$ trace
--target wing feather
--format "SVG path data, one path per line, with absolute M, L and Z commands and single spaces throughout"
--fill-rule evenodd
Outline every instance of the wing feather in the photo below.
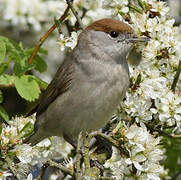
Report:
M 50 83 L 47 88 L 42 94 L 38 102 L 38 104 L 26 115 L 28 116 L 36 112 L 37 112 L 37 116 L 39 115 L 46 110 L 47 107 L 59 96 L 69 89 L 72 79 L 72 75 L 74 70 L 73 63 L 73 62 L 71 59 L 71 55 L 66 59 L 64 61 L 58 69 L 54 77 Z

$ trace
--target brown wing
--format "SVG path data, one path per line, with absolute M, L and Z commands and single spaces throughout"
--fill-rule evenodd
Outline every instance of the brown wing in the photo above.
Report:
M 71 83 L 73 70 L 73 64 L 71 60 L 71 59 L 70 55 L 69 58 L 65 59 L 64 61 L 58 69 L 53 79 L 46 89 L 42 94 L 40 98 L 39 102 L 35 108 L 30 111 L 27 115 L 28 116 L 36 112 L 37 112 L 37 115 L 41 114 L 42 112 L 46 110 L 46 109 L 49 105 L 51 103 L 56 99 L 56 97 L 67 91 Z

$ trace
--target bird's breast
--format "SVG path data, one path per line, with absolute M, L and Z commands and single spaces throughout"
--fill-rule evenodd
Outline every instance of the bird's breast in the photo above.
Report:
M 90 64 L 88 63 L 75 68 L 75 75 L 69 90 L 57 98 L 48 108 L 45 116 L 47 120 L 54 118 L 53 119 L 53 123 L 48 120 L 46 126 L 54 130 L 51 135 L 59 135 L 59 133 L 73 136 L 77 136 L 80 131 L 85 131 L 89 132 L 92 131 L 97 130 L 104 126 L 111 116 L 121 100 L 124 96 L 127 89 L 129 85 L 129 77 L 128 72 L 122 65 L 118 65 L 102 64 L 101 63 L 95 64 Z

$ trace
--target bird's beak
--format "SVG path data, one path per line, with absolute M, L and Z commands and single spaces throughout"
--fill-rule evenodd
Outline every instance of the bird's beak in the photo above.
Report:
M 140 42 L 147 42 L 151 39 L 148 37 L 138 37 L 138 36 L 134 34 L 133 36 L 129 38 L 129 42 L 135 43 Z

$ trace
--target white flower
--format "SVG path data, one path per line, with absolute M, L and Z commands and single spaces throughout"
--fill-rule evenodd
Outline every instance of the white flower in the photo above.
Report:
M 165 173 L 164 168 L 160 165 L 160 161 L 164 158 L 163 157 L 164 150 L 159 146 L 160 140 L 159 138 L 156 138 L 148 132 L 144 124 L 142 123 L 141 122 L 141 127 L 136 126 L 138 125 L 133 125 L 129 127 L 126 126 L 124 130 L 122 130 L 122 136 L 124 136 L 125 137 L 124 142 L 125 142 L 124 146 L 129 154 L 129 157 L 127 158 L 122 157 L 114 148 L 113 151 L 113 155 L 111 159 L 107 162 L 106 161 L 105 167 L 109 167 L 112 171 L 113 175 L 115 175 L 117 179 L 123 179 L 127 177 L 131 177 L 130 175 L 133 170 L 133 165 L 136 170 L 136 177 L 142 179 L 146 178 L 151 180 L 154 176 L 155 179 L 160 179 L 161 174 Z
M 128 1 L 129 0 L 123 0 L 125 1 L 119 0 L 103 0 L 103 8 L 108 9 L 112 8 L 113 10 L 113 14 L 117 14 L 116 15 L 121 12 L 123 13 L 127 13 L 129 12 Z
M 15 151 L 16 155 L 21 162 L 27 164 L 25 163 L 30 163 L 35 152 L 34 152 L 32 147 L 30 145 L 24 144 L 22 145 L 17 145 L 13 151 L 14 153 Z
M 70 47 L 72 49 L 74 49 L 75 45 L 76 46 L 78 38 L 78 34 L 75 32 L 71 32 L 71 36 L 67 39 L 67 42 L 65 46 Z
M 10 21 L 13 26 L 20 27 L 26 30 L 26 29 L 30 28 L 27 26 L 30 24 L 36 32 L 41 30 L 41 22 L 46 22 L 51 18 L 49 17 L 55 16 L 55 12 L 58 16 L 58 14 L 63 14 L 65 7 L 66 9 L 66 4 L 63 0 L 62 2 L 57 1 L 53 1 L 33 0 L 29 1 L 21 0 L 15 0 L 17 1 L 11 0 L 5 0 L 7 1 L 0 2 L 0 6 L 6 7 L 2 9 L 3 13 L 3 19 L 6 20 Z
M 6 177 L 12 176 L 12 173 L 8 172 L 9 171 L 5 171 L 1 172 L 0 170 L 0 180 L 6 180 L 8 178 Z
M 75 45 L 76 46 L 78 38 L 78 34 L 77 33 L 73 31 L 72 33 L 71 31 L 71 36 L 70 37 L 66 37 L 62 34 L 60 34 L 60 38 L 57 43 L 58 43 L 59 46 L 60 44 L 61 50 L 62 51 L 66 50 L 65 49 L 65 47 L 70 47 L 68 48 L 74 49 Z

